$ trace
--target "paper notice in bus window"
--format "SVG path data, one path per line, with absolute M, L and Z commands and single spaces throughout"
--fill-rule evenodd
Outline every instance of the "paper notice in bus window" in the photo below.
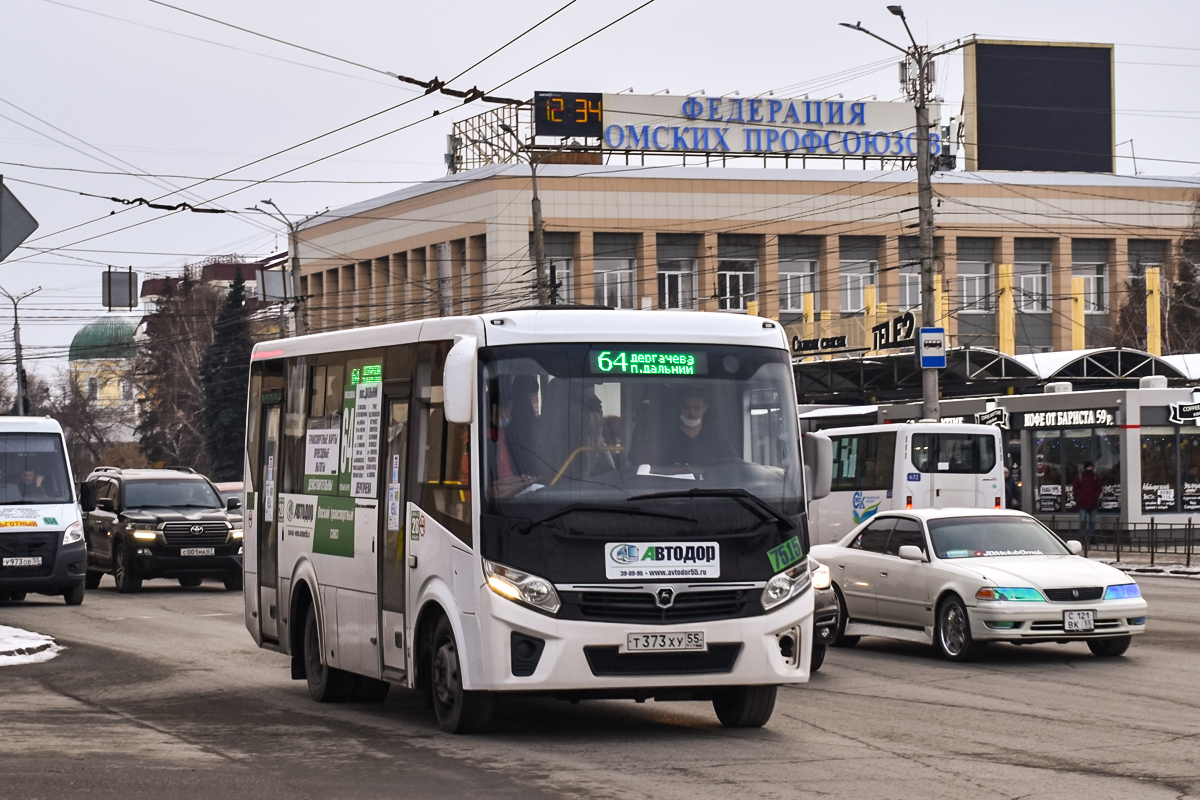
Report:
M 274 480 L 266 482 L 264 488 L 264 523 L 272 523 L 274 520 L 274 507 L 275 489 Z
M 339 463 L 341 432 L 339 428 L 311 429 L 306 432 L 305 464 L 304 473 L 304 494 L 335 494 Z
M 386 526 L 388 531 L 396 531 L 400 529 L 400 486 L 397 482 L 388 485 L 387 506 L 387 524 Z
M 376 497 L 381 417 L 382 383 L 357 383 L 353 433 L 353 445 L 351 457 L 351 495 L 355 497 Z

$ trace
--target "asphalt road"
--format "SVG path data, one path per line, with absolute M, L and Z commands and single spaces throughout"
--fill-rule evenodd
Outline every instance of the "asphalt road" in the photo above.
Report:
M 762 731 L 721 729 L 708 704 L 512 700 L 502 703 L 498 729 L 482 736 L 452 737 L 442 734 L 418 697 L 396 689 L 384 704 L 319 705 L 310 701 L 303 683 L 290 681 L 287 658 L 255 648 L 243 625 L 240 596 L 211 583 L 194 590 L 155 580 L 139 595 L 117 595 L 108 578 L 78 609 L 38 595 L 18 604 L 0 605 L 0 623 L 52 635 L 68 649 L 46 663 L 0 667 L 0 798 L 237 798 L 515 797 L 793 798 L 1200 798 L 1200 581 L 1141 578 L 1150 607 L 1150 627 L 1122 659 L 1095 659 L 1083 645 L 995 646 L 982 664 L 954 665 L 938 660 L 927 647 L 867 639 L 853 650 L 833 650 L 809 686 L 783 690 L 772 721 Z

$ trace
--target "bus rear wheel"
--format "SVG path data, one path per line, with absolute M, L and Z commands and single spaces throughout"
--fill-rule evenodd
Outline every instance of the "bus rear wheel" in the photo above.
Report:
M 339 703 L 348 700 L 354 688 L 354 677 L 351 673 L 326 665 L 322 657 L 321 638 L 314 604 L 308 608 L 304 631 L 304 654 L 305 676 L 310 694 L 316 702 Z
M 439 726 L 448 733 L 462 734 L 477 732 L 486 726 L 491 715 L 493 699 L 489 693 L 481 691 L 468 691 L 463 688 L 458 650 L 452 627 L 448 619 L 441 617 L 436 625 L 429 651 L 430 659 L 429 670 L 432 701 Z
M 768 686 L 743 686 L 720 690 L 714 697 L 713 701 L 714 710 L 721 724 L 726 727 L 762 727 L 770 719 L 775 705 L 778 687 L 774 685 Z

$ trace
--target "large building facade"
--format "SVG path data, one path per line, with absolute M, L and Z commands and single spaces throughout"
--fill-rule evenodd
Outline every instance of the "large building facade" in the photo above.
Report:
M 556 287 L 556 302 L 750 313 L 782 320 L 809 351 L 864 353 L 874 348 L 871 328 L 913 309 L 918 323 L 946 327 L 950 345 L 1026 353 L 1145 343 L 1146 270 L 1170 270 L 1185 253 L 1196 185 L 1192 181 L 1091 174 L 941 172 L 933 175 L 939 318 L 921 321 L 915 174 L 911 171 L 877 171 L 613 166 L 547 163 L 538 165 L 537 184 L 545 225 L 545 258 Z M 535 300 L 530 167 L 508 163 L 470 170 L 319 216 L 305 223 L 299 235 L 306 328 L 317 331 L 531 304 Z M 1117 313 L 1130 303 L 1135 313 Z

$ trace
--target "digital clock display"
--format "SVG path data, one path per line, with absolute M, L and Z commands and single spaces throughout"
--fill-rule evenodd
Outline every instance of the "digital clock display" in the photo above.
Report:
M 536 136 L 583 137 L 602 137 L 602 97 L 601 93 L 535 92 L 534 105 L 534 132 Z
M 608 349 L 594 348 L 589 355 L 590 374 L 619 375 L 693 376 L 707 374 L 707 352 L 673 352 L 643 349 Z

